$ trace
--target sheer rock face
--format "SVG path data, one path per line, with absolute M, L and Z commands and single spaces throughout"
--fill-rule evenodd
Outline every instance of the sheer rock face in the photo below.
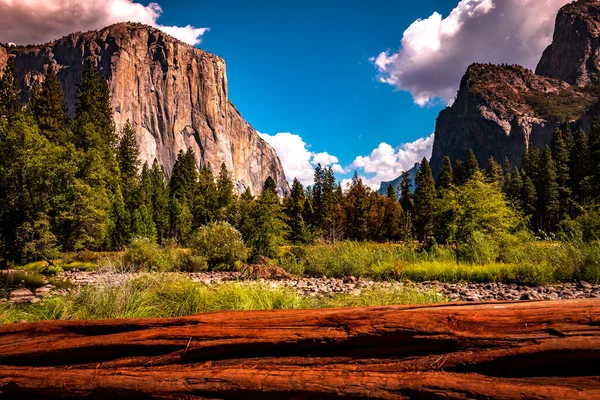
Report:
M 553 43 L 545 50 L 536 70 L 537 74 L 562 80 L 572 85 L 583 86 L 598 82 L 600 78 L 600 1 L 583 0 L 569 4 L 562 8 L 557 15 Z
M 567 5 L 560 10 L 557 16 L 553 42 L 545 51 L 535 73 L 518 66 L 472 65 L 463 78 L 456 101 L 452 106 L 442 111 L 437 120 L 431 165 L 435 174 L 439 173 L 443 157 L 447 155 L 454 159 L 464 159 L 467 149 L 473 149 L 481 165 L 486 167 L 488 158 L 492 155 L 499 163 L 507 156 L 512 165 L 520 166 L 523 152 L 530 146 L 542 147 L 551 141 L 553 130 L 568 121 L 574 130 L 579 127 L 589 131 L 592 119 L 600 110 L 598 83 L 600 83 L 600 1 L 581 0 Z
M 185 44 L 158 30 L 141 24 L 121 23 L 96 31 L 72 34 L 45 45 L 18 47 L 8 49 L 15 57 L 15 65 L 23 93 L 23 101 L 27 100 L 32 83 L 42 77 L 50 63 L 55 63 L 65 95 L 65 101 L 69 114 L 73 116 L 76 100 L 76 89 L 86 59 L 91 56 L 109 82 L 116 126 L 119 131 L 129 119 L 136 129 L 141 159 L 151 164 L 156 157 L 169 175 L 175 162 L 178 152 L 191 147 L 195 152 L 198 165 L 209 162 L 216 173 L 223 161 L 236 182 L 239 193 L 249 186 L 253 193 L 259 193 L 265 180 L 270 176 L 276 181 L 281 195 L 288 190 L 283 169 L 275 150 L 247 123 L 229 100 L 225 64 L 224 60 L 212 54 Z M 4 61 L 0 49 L 0 64 Z
M 524 151 L 530 146 L 543 147 L 551 141 L 554 129 L 567 120 L 579 126 L 583 124 L 580 120 L 597 101 L 597 96 L 588 91 L 559 80 L 538 76 L 531 71 L 519 66 L 504 66 L 473 64 L 468 70 L 462 80 L 457 98 L 452 106 L 442 111 L 437 120 L 431 165 L 435 175 L 439 172 L 443 158 L 447 155 L 454 159 L 464 159 L 468 150 L 472 148 L 482 166 L 487 165 L 488 157 L 493 156 L 499 163 L 507 156 L 512 165 L 519 165 Z

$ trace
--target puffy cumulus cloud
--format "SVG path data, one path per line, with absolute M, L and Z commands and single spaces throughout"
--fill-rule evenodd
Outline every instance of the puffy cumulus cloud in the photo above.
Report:
M 429 159 L 431 156 L 434 138 L 434 134 L 426 138 L 421 138 L 413 142 L 404 144 L 397 148 L 394 148 L 386 143 L 382 143 L 367 156 L 358 156 L 351 165 L 350 168 L 357 169 L 364 182 L 373 189 L 378 190 L 382 181 L 390 181 L 400 176 L 402 172 L 411 168 L 425 157 Z M 342 180 L 342 187 L 345 187 L 345 182 Z
M 338 158 L 325 152 L 321 152 L 323 153 L 318 153 L 314 154 L 312 160 L 313 164 L 320 164 L 323 166 L 330 166 L 333 164 L 338 163 Z
M 331 166 L 333 171 L 337 173 L 343 173 L 347 172 L 341 165 L 337 164 L 339 160 L 336 156 L 331 155 L 326 152 L 316 153 L 310 151 L 309 147 L 299 135 L 290 133 L 278 133 L 275 135 L 260 133 L 258 134 L 271 145 L 276 151 L 281 161 L 286 177 L 291 184 L 296 177 L 303 185 L 312 185 L 314 176 L 314 167 L 318 164 L 325 166 Z
M 314 168 L 310 161 L 314 154 L 307 149 L 307 145 L 299 135 L 288 133 L 278 133 L 275 135 L 260 133 L 258 134 L 273 147 L 277 153 L 282 164 L 287 179 L 291 183 L 295 177 L 303 184 L 308 185 L 313 183 Z
M 285 132 L 272 135 L 261 133 L 258 134 L 275 149 L 280 159 L 287 179 L 291 184 L 296 177 L 303 185 L 313 185 L 314 169 L 318 164 L 331 167 L 333 172 L 343 176 L 356 169 L 366 185 L 376 190 L 379 188 L 381 182 L 395 179 L 404 171 L 411 168 L 424 157 L 431 158 L 434 135 L 433 134 L 426 138 L 421 138 L 413 142 L 404 144 L 395 149 L 387 143 L 382 143 L 368 155 L 356 157 L 353 163 L 345 167 L 340 164 L 338 158 L 325 152 L 317 153 L 310 151 L 310 147 L 299 135 Z M 341 179 L 343 189 L 351 180 L 349 179 Z
M 555 18 L 558 9 L 572 0 L 461 0 L 445 19 L 441 14 L 434 12 L 429 18 L 417 20 L 406 29 L 401 40 L 401 48 L 397 51 L 386 51 L 371 59 L 379 72 L 379 80 L 411 93 L 416 104 L 423 106 L 436 99 L 451 102 L 455 95 L 462 76 L 469 64 L 476 62 L 483 62 L 517 64 L 533 69 L 538 61 L 545 47 L 551 43 Z
M 156 3 L 151 3 L 146 6 L 131 0 L 0 0 L 0 40 L 6 42 L 14 42 L 20 44 L 43 43 L 76 31 L 83 31 L 99 29 L 118 22 L 125 22 L 129 21 L 138 22 L 153 26 L 191 45 L 200 44 L 202 36 L 209 28 L 196 28 L 189 25 L 184 27 L 172 26 L 163 26 L 157 22 L 162 12 L 160 5 Z

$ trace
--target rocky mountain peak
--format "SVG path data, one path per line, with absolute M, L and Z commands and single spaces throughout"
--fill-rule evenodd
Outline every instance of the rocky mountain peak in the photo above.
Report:
M 499 163 L 507 156 L 512 165 L 520 165 L 522 155 L 529 146 L 542 147 L 551 141 L 554 129 L 566 122 L 582 121 L 590 109 L 598 100 L 598 94 L 588 88 L 573 86 L 563 81 L 538 75 L 523 67 L 516 65 L 473 64 L 469 67 L 462 80 L 456 100 L 453 105 L 440 113 L 437 122 L 431 163 L 434 174 L 438 174 L 444 156 L 448 155 L 454 160 L 464 158 L 468 150 L 472 149 L 483 167 L 487 164 L 488 158 L 492 155 Z
M 30 88 L 35 80 L 42 79 L 49 64 L 55 64 L 65 95 L 66 107 L 72 117 L 75 108 L 76 90 L 86 59 L 91 58 L 109 82 L 116 126 L 119 130 L 127 120 L 131 121 L 136 131 L 142 160 L 151 163 L 156 157 L 169 174 L 180 150 L 194 149 L 198 165 L 209 164 L 216 170 L 223 162 L 232 174 L 239 193 L 249 186 L 254 194 L 260 192 L 263 182 L 270 176 L 275 180 L 281 193 L 287 192 L 288 186 L 281 163 L 275 152 L 242 117 L 229 100 L 225 61 L 220 57 L 184 43 L 155 28 L 137 23 L 118 23 L 96 31 L 74 33 L 46 44 L 0 48 L 0 68 L 4 67 L 7 57 L 2 57 L 3 51 L 13 55 L 24 102 L 28 97 Z
M 536 73 L 543 76 L 560 79 L 572 85 L 583 86 L 596 83 L 600 80 L 600 1 L 586 0 L 581 0 L 566 5 L 559 12 L 556 19 L 555 30 L 552 43 L 545 51 L 536 69 Z

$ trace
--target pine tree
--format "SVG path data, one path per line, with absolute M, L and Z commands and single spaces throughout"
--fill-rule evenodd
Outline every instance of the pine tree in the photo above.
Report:
M 465 169 L 465 165 L 463 161 L 461 160 L 456 160 L 454 163 L 453 173 L 454 179 L 454 183 L 456 186 L 460 186 L 467 182 L 467 173 Z
M 481 170 L 477 159 L 473 151 L 469 149 L 464 165 L 465 177 L 464 177 L 466 181 L 473 179 L 481 179 Z
M 307 226 L 311 231 L 315 224 L 315 214 L 313 206 L 314 201 L 312 185 L 311 187 L 310 185 L 306 187 L 305 194 L 305 199 L 306 199 L 302 216 Z
M 107 82 L 103 75 L 96 69 L 91 58 L 87 58 L 81 78 L 81 83 L 76 87 L 77 101 L 75 110 L 74 131 L 74 141 L 77 146 L 86 150 L 92 147 L 100 147 L 104 145 L 110 148 L 115 147 L 118 142 L 110 100 L 110 94 Z
M 554 161 L 557 175 L 556 182 L 558 186 L 558 192 L 560 207 L 559 213 L 561 217 L 567 216 L 571 208 L 571 201 L 572 193 L 569 180 L 570 176 L 569 164 L 570 162 L 569 150 L 563 136 L 563 132 L 557 129 L 554 132 L 552 143 L 551 145 L 552 157 Z
M 277 194 L 274 180 L 270 176 L 264 183 L 262 192 L 258 199 L 252 203 L 252 207 L 250 211 L 250 217 L 241 228 L 242 234 L 246 243 L 251 246 L 255 255 L 260 255 L 270 257 L 276 256 L 280 245 L 284 244 L 285 238 L 288 234 L 289 230 L 288 226 L 286 222 L 287 218 L 284 212 Z
M 600 197 L 600 115 L 598 115 L 593 119 L 589 135 L 589 153 L 588 164 L 589 170 L 588 174 L 590 177 L 590 187 L 592 191 L 591 195 L 596 199 Z
M 386 195 L 389 198 L 395 201 L 397 201 L 397 199 L 396 190 L 395 190 L 393 185 L 391 184 L 389 184 L 387 188 Z
M 219 219 L 218 200 L 219 195 L 213 172 L 210 164 L 203 165 L 198 174 L 198 183 L 194 195 L 191 208 L 194 216 L 194 229 L 218 220 Z
M 504 185 L 504 176 L 502 168 L 495 160 L 492 155 L 488 160 L 488 165 L 486 169 L 487 181 L 491 183 L 497 187 L 497 188 L 502 189 Z
M 522 185 L 521 198 L 521 206 L 523 211 L 527 216 L 531 216 L 535 215 L 537 208 L 537 195 L 536 188 L 531 178 L 522 171 L 520 175 L 523 183 Z
M 539 181 L 537 189 L 538 199 L 538 214 L 540 223 L 538 225 L 539 228 L 546 231 L 552 231 L 556 226 L 558 222 L 558 214 L 560 209 L 559 196 L 559 188 L 557 182 L 557 176 L 555 164 L 549 146 L 545 146 L 540 161 Z
M 271 176 L 269 176 L 264 183 L 262 189 L 262 191 L 265 191 L 270 190 L 276 194 L 277 194 L 277 187 L 275 182 Z
M 344 201 L 344 209 L 346 224 L 346 234 L 348 238 L 360 241 L 366 240 L 369 233 L 369 191 L 355 171 L 351 184 L 346 193 Z
M 515 169 L 510 176 L 510 179 L 505 191 L 507 196 L 512 202 L 514 204 L 521 209 L 523 209 L 522 197 L 523 185 L 522 175 L 518 169 Z
M 415 181 L 414 206 L 414 213 L 413 222 L 418 239 L 422 242 L 426 241 L 430 237 L 433 230 L 434 206 L 436 195 L 435 184 L 429 164 L 426 158 L 424 158 L 417 173 Z
M 378 240 L 383 241 L 397 241 L 401 239 L 403 235 L 402 232 L 403 214 L 401 206 L 399 202 L 387 197 L 381 199 L 383 203 L 383 209 L 384 209 L 381 229 Z M 372 194 L 376 196 L 376 193 Z
M 136 206 L 131 212 L 132 214 L 132 230 L 137 237 L 147 238 L 153 241 L 156 241 L 158 232 L 154 219 L 153 202 L 153 194 L 154 190 L 152 173 L 146 161 L 142 167 L 142 168 L 137 189 L 137 194 L 135 202 Z
M 171 196 L 182 200 L 189 201 L 193 200 L 197 187 L 198 177 L 198 170 L 196 166 L 194 151 L 189 147 L 186 152 L 180 150 L 173 168 L 169 185 Z
M 0 119 L 11 120 L 15 115 L 21 111 L 22 107 L 20 100 L 20 92 L 18 88 L 16 72 L 14 68 L 14 60 L 10 58 L 7 64 L 0 79 Z
M 511 185 L 512 174 L 513 172 L 511 164 L 507 156 L 504 157 L 502 168 L 504 178 L 503 191 L 506 193 Z
M 404 171 L 401 176 L 400 191 L 400 203 L 404 211 L 408 213 L 412 213 L 413 209 L 413 197 L 411 188 L 412 184 L 410 176 L 408 171 Z
M 296 179 L 294 179 L 291 190 L 290 195 L 286 204 L 285 210 L 290 228 L 290 240 L 294 243 L 306 243 L 309 238 L 308 230 L 303 217 L 306 200 L 304 189 L 301 183 Z
M 185 153 L 181 149 L 173 168 L 170 183 L 169 183 L 171 199 L 170 210 L 170 236 L 174 238 L 179 244 L 185 244 L 189 239 L 193 228 L 199 226 L 197 219 L 204 216 L 197 212 L 196 209 L 204 206 L 203 199 L 199 201 L 197 197 L 198 190 L 198 171 L 193 150 L 189 147 Z
M 190 239 L 192 231 L 193 220 L 193 216 L 185 199 L 179 199 L 175 197 L 172 197 L 170 203 L 171 236 L 179 244 L 185 246 Z
M 236 201 L 234 191 L 234 184 L 226 167 L 225 163 L 222 163 L 217 181 L 216 188 L 217 195 L 216 196 L 216 220 L 226 221 L 232 224 L 234 223 L 235 209 L 235 203 Z
M 449 156 L 445 156 L 442 163 L 441 170 L 440 174 L 438 178 L 438 187 L 442 189 L 449 189 L 453 185 L 454 181 L 454 177 L 452 165 L 452 162 Z
M 53 141 L 61 143 L 66 143 L 69 135 L 68 130 L 68 119 L 65 107 L 63 91 L 54 68 L 53 64 L 50 64 L 47 70 L 46 76 L 39 92 L 34 91 L 31 106 L 31 111 L 37 122 L 41 133 Z
M 525 152 L 522 159 L 522 170 L 527 176 L 531 178 L 534 183 L 539 182 L 538 175 L 540 171 L 541 150 L 530 146 Z
M 139 154 L 139 149 L 134 129 L 130 122 L 127 121 L 122 131 L 121 139 L 117 151 L 117 159 L 124 187 L 132 183 L 137 176 L 140 165 Z
M 157 238 L 160 244 L 168 236 L 169 228 L 169 195 L 170 197 L 168 182 L 163 167 L 159 165 L 158 161 L 155 157 L 150 173 L 151 197 L 153 220 L 156 227 L 157 234 Z
M 589 162 L 590 155 L 589 150 L 588 136 L 582 129 L 578 129 L 575 133 L 573 139 L 573 148 L 572 152 L 573 156 L 570 160 L 569 166 L 570 174 L 570 182 L 575 201 L 582 205 L 587 204 L 590 192 L 589 187 L 589 175 L 590 171 Z

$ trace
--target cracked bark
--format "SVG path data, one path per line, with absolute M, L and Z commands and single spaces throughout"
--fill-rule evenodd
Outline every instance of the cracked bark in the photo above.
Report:
M 275 398 L 324 399 L 340 397 L 390 399 L 421 398 L 436 399 L 499 398 L 600 398 L 600 308 L 594 299 L 555 302 L 456 304 L 341 309 L 213 313 L 175 319 L 87 321 L 58 321 L 0 326 L 0 397 L 71 398 L 87 397 L 96 398 L 204 398 L 218 399 Z

